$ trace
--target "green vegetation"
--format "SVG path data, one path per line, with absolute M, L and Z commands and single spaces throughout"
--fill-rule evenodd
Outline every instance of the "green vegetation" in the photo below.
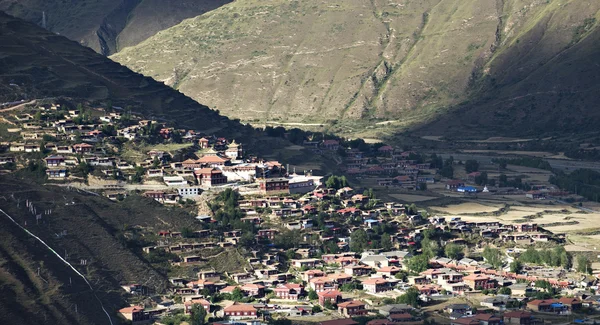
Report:
M 486 261 L 488 263 L 494 267 L 495 269 L 499 269 L 502 265 L 503 262 L 502 253 L 499 249 L 493 248 L 486 246 L 483 251 L 482 255 Z
M 566 251 L 563 246 L 558 246 L 552 249 L 537 249 L 533 247 L 530 247 L 524 252 L 519 256 L 519 261 L 526 263 L 543 265 L 552 266 L 561 266 L 565 268 L 571 268 L 571 257 Z M 513 267 L 511 264 L 511 268 Z
M 451 243 L 448 243 L 444 248 L 445 255 L 449 258 L 456 260 L 458 260 L 462 259 L 464 255 L 464 251 L 465 247 L 464 246 Z
M 345 187 L 349 186 L 349 184 L 345 176 L 341 176 L 341 177 L 333 175 L 326 180 L 325 184 L 327 188 L 339 189 Z
M 600 202 L 600 173 L 592 170 L 584 169 L 579 169 L 569 174 L 562 172 L 558 172 L 553 176 L 550 177 L 550 183 L 556 185 L 562 189 L 582 196 L 591 201 Z
M 514 158 L 510 159 L 502 158 L 496 158 L 492 159 L 492 162 L 499 165 L 503 170 L 508 164 L 522 166 L 533 168 L 542 169 L 552 171 L 550 164 L 546 160 L 538 158 L 532 157 L 523 157 L 521 158 Z
M 585 255 L 578 255 L 576 258 L 576 270 L 579 272 L 587 274 L 592 274 L 592 270 L 591 262 L 587 256 Z
M 414 287 L 410 287 L 405 293 L 401 295 L 396 298 L 396 303 L 402 303 L 410 305 L 416 308 L 420 307 L 420 300 L 419 298 L 420 294 L 419 290 Z

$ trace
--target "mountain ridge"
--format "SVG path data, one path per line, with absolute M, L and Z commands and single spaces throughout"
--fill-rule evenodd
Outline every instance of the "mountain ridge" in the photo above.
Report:
M 0 0 L 0 10 L 42 26 L 44 23 L 49 30 L 67 37 L 93 49 L 101 54 L 108 55 L 116 52 L 122 48 L 134 45 L 162 30 L 175 25 L 183 20 L 217 8 L 232 0 L 203 0 L 199 1 L 177 0 L 101 0 L 97 1 L 83 0 L 74 1 L 42 0 Z
M 544 93 L 559 89 L 566 93 L 572 86 L 553 81 L 540 68 L 548 73 L 564 73 L 567 82 L 576 82 L 577 77 L 567 72 L 548 69 L 551 58 L 561 58 L 560 53 L 572 49 L 598 30 L 599 4 L 574 1 L 492 0 L 482 2 L 445 0 L 404 1 L 394 4 L 376 0 L 366 3 L 352 1 L 320 3 L 315 1 L 299 2 L 240 0 L 165 30 L 138 45 L 115 54 L 112 58 L 134 70 L 161 80 L 188 95 L 222 111 L 225 115 L 255 124 L 321 123 L 338 133 L 355 133 L 367 127 L 380 128 L 389 133 L 413 128 L 439 119 L 450 118 L 446 112 L 463 111 L 463 107 L 476 106 L 486 98 L 516 92 L 514 97 L 527 96 L 531 84 L 539 84 L 537 92 Z M 538 107 L 526 121 L 534 123 L 548 114 Z M 548 103 L 540 99 L 538 105 L 563 105 L 555 99 Z M 491 100 L 498 106 L 510 96 Z M 588 82 L 598 86 L 600 80 L 592 76 Z M 525 104 L 519 103 L 518 114 L 523 114 Z M 483 121 L 488 128 L 494 123 Z

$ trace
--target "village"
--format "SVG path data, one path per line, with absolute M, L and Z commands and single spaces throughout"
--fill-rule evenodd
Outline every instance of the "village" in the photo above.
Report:
M 133 304 L 120 310 L 121 317 L 135 324 L 152 323 L 173 324 L 202 308 L 211 324 L 262 323 L 284 320 L 317 323 L 325 325 L 458 324 L 471 325 L 565 323 L 575 320 L 594 323 L 589 316 L 599 305 L 597 278 L 592 272 L 592 256 L 582 254 L 575 256 L 563 248 L 567 237 L 532 220 L 502 221 L 490 218 L 463 217 L 415 206 L 410 200 L 392 200 L 384 189 L 411 198 L 421 190 L 440 197 L 476 198 L 512 195 L 521 200 L 538 201 L 571 195 L 549 184 L 526 183 L 496 176 L 503 186 L 495 186 L 486 173 L 469 161 L 460 177 L 453 173 L 453 160 L 385 145 L 345 144 L 341 139 L 303 139 L 302 148 L 338 161 L 340 175 L 315 175 L 311 169 L 298 174 L 283 161 L 263 159 L 250 153 L 242 139 L 222 137 L 174 127 L 122 109 L 63 108 L 58 104 L 46 104 L 11 113 L 3 118 L 11 124 L 0 146 L 0 166 L 8 173 L 21 169 L 47 182 L 99 193 L 116 202 L 130 195 L 139 195 L 166 205 L 193 207 L 196 229 L 159 229 L 146 237 L 155 239 L 154 245 L 142 247 L 147 259 L 167 262 L 172 290 L 168 294 L 155 292 L 141 284 L 123 283 L 123 290 Z M 243 259 L 218 271 L 206 262 L 232 251 Z M 150 143 L 144 152 L 128 153 L 127 143 Z

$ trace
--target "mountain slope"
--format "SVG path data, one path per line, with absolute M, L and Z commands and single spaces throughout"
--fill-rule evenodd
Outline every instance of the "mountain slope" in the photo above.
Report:
M 135 73 L 124 67 L 91 50 L 65 38 L 44 30 L 39 27 L 0 12 L 0 84 L 17 84 L 20 89 L 26 89 L 27 99 L 64 96 L 102 103 L 110 100 L 113 104 L 124 107 L 131 106 L 133 110 L 141 112 L 149 117 L 177 122 L 181 125 L 212 132 L 223 130 L 239 129 L 240 125 L 221 117 L 218 113 L 196 102 L 173 89 L 151 79 Z M 14 100 L 11 92 L 0 92 L 0 102 Z
M 71 1 L 49 0 L 0 0 L 0 9 L 12 15 L 35 23 L 41 26 L 44 22 L 44 14 L 46 26 L 49 30 L 67 37 L 106 55 L 113 53 L 124 47 L 134 45 L 162 30 L 177 24 L 184 19 L 193 17 L 217 8 L 231 0 L 201 0 L 197 1 L 185 0 L 83 0 Z
M 578 85 L 575 71 L 589 67 L 576 49 L 591 48 L 586 39 L 597 32 L 600 3 L 589 1 L 489 0 L 478 1 L 436 0 L 390 2 L 381 0 L 363 1 L 326 1 L 239 0 L 161 32 L 136 46 L 123 50 L 111 58 L 143 74 L 162 80 L 192 97 L 220 110 L 228 116 L 254 122 L 335 123 L 333 130 L 344 132 L 349 128 L 378 126 L 378 122 L 390 123 L 397 129 L 434 120 L 451 108 L 468 102 L 475 117 L 476 104 L 487 98 L 485 106 L 493 102 L 502 107 L 507 95 L 518 89 L 524 95 L 534 83 L 537 92 L 570 91 Z M 541 106 L 554 105 L 566 107 L 555 99 L 540 99 L 539 105 L 523 119 L 530 122 L 549 114 Z M 599 74 L 590 73 L 587 83 L 600 85 Z M 548 79 L 553 73 L 564 74 L 562 80 Z M 588 99 L 583 99 L 580 108 L 588 111 Z M 563 61 L 565 52 L 573 52 L 569 62 Z M 522 104 L 515 104 L 516 110 L 521 114 Z M 585 64 L 574 69 L 567 64 Z M 556 71 L 540 72 L 548 68 Z
M 0 212 L 0 278 L 3 284 L 0 289 L 0 324 L 110 324 L 99 302 L 104 306 L 114 323 L 118 324 L 116 311 L 127 305 L 120 285 L 135 283 L 145 284 L 153 292 L 163 292 L 169 285 L 167 277 L 156 270 L 141 257 L 141 247 L 130 239 L 135 237 L 136 229 L 127 225 L 133 225 L 152 234 L 168 226 L 176 229 L 193 224 L 193 219 L 181 211 L 165 208 L 154 201 L 138 197 L 116 203 L 104 198 L 68 190 L 54 186 L 40 186 L 9 176 L 0 176 L 0 207 L 21 225 L 41 239 L 88 278 L 94 290 L 90 290 L 84 280 L 39 242 L 34 239 Z M 32 203 L 38 213 L 50 210 L 50 215 L 43 215 L 41 220 L 37 222 L 35 216 L 29 212 L 26 206 L 27 201 Z

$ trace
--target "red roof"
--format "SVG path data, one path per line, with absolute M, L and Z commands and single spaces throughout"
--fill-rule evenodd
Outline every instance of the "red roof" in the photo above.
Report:
M 327 298 L 335 298 L 342 295 L 341 292 L 340 292 L 336 290 L 328 290 L 326 291 L 322 291 L 318 292 L 318 296 L 320 297 Z
M 337 306 L 341 308 L 355 307 L 359 307 L 364 306 L 366 305 L 362 302 L 357 300 L 351 300 L 353 301 L 342 302 L 344 303 L 339 303 Z
M 229 158 L 225 158 L 218 156 L 204 156 L 196 161 L 199 163 L 224 163 L 230 161 L 230 159 Z
M 233 303 L 235 304 L 229 306 L 224 309 L 225 312 L 255 312 L 258 310 L 251 305 L 247 304 L 243 304 Z
M 384 279 L 378 278 L 368 278 L 370 279 L 363 280 L 362 283 L 365 284 L 386 284 L 388 281 Z

